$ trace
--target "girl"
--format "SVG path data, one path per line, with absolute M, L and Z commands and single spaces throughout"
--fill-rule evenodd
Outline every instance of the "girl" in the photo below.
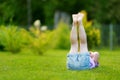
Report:
M 98 52 L 89 52 L 88 50 L 87 43 L 87 39 L 86 35 L 82 22 L 82 20 L 84 16 L 84 14 L 80 13 L 76 14 L 73 14 L 72 16 L 73 20 L 73 24 L 70 36 L 71 44 L 71 48 L 68 55 L 67 56 L 67 68 L 71 70 L 79 70 L 90 69 L 94 68 L 98 66 L 98 62 L 99 54 Z

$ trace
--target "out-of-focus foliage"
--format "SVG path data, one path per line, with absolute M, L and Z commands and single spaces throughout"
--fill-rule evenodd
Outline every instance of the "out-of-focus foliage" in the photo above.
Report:
M 46 34 L 42 33 L 38 35 L 40 36 L 35 37 L 37 36 L 33 36 L 37 34 L 35 33 L 30 32 L 32 31 L 28 31 L 22 28 L 19 28 L 15 26 L 10 26 L 6 27 L 4 26 L 0 26 L 0 49 L 6 51 L 10 51 L 14 53 L 19 52 L 25 49 L 29 49 L 30 50 L 34 53 L 42 54 L 45 50 L 47 46 L 46 47 L 47 39 L 45 39 L 46 35 L 45 37 Z
M 6 26 L 1 26 L 0 29 L 0 44 L 3 48 L 3 50 L 14 52 L 17 52 L 21 50 L 21 48 L 23 48 L 27 46 L 25 45 L 31 44 L 31 39 L 32 41 L 31 37 L 27 31 L 23 29 L 17 29 L 19 28 L 15 26 L 11 26 L 5 27 Z
M 16 24 L 20 23 L 18 24 L 25 25 L 27 22 L 27 4 L 26 0 L 17 0 L 19 1 L 13 0 L 0 0 L 0 24 L 6 24 L 11 23 L 12 25 L 12 23 Z
M 31 28 L 30 32 L 34 39 L 33 40 L 32 44 L 31 45 L 31 49 L 33 49 L 33 52 L 40 54 L 42 54 L 46 51 L 48 50 L 49 46 L 50 45 L 48 41 L 49 39 L 48 40 L 49 36 L 50 33 L 52 33 L 48 31 L 42 32 L 40 30 L 33 28 Z
M 34 53 L 41 54 L 48 50 L 49 49 L 69 49 L 70 47 L 70 29 L 69 25 L 65 23 L 62 21 L 60 21 L 59 24 L 58 24 L 56 29 L 50 31 L 48 30 L 41 31 L 40 28 L 40 26 L 35 27 L 35 26 L 29 28 L 29 30 L 27 30 L 23 28 L 21 28 L 17 26 L 10 25 L 6 27 L 6 26 L 1 25 L 0 28 L 0 50 L 10 51 L 15 53 L 26 49 L 28 50 L 28 49 L 32 52 Z M 88 46 L 90 49 L 94 47 L 99 46 L 100 42 L 100 29 L 99 31 L 100 25 L 98 25 L 98 23 L 93 24 L 92 25 L 93 21 L 88 21 L 87 18 L 87 12 L 85 11 L 81 11 L 81 13 L 84 13 L 83 24 L 85 26 L 85 30 L 87 34 Z
M 119 3 L 120 5 L 120 0 L 97 0 L 99 1 L 90 0 L 90 2 L 89 0 L 90 4 L 88 4 L 86 9 L 89 13 L 89 15 L 90 15 L 92 19 L 96 19 L 98 21 L 102 23 L 108 24 L 112 23 L 117 24 L 115 23 L 119 24 L 120 20 L 120 9 L 119 11 L 120 6 Z M 86 0 L 85 0 L 86 2 L 88 1 Z
M 69 35 L 70 31 L 69 26 L 62 21 L 60 21 L 57 28 L 53 31 L 53 41 L 51 41 L 53 46 L 53 48 L 60 49 L 69 49 L 70 47 L 70 37 L 69 39 L 70 35 L 70 33 Z
M 18 28 L 20 27 L 10 25 L 6 27 L 7 26 L 0 26 L 0 50 L 10 51 L 14 53 L 24 50 L 29 50 L 33 53 L 42 54 L 49 49 L 69 49 L 70 47 L 70 28 L 67 24 L 62 21 L 56 26 L 59 26 L 55 29 L 50 31 L 49 30 L 43 31 L 42 32 L 39 28 L 33 27 L 30 28 L 28 32 L 27 30 L 23 28 Z M 83 20 L 83 24 L 84 24 L 87 35 L 88 43 L 89 48 L 92 48 L 98 46 L 100 43 L 100 33 L 99 28 L 94 27 L 94 25 L 92 25 L 92 22 L 87 21 L 87 13 L 85 11 L 81 11 L 85 14 L 85 16 Z
M 119 23 L 120 21 L 120 9 L 119 11 L 120 5 L 120 0 L 100 0 L 96 1 L 92 0 L 70 0 L 72 1 L 66 0 L 61 0 L 63 1 L 57 0 L 31 0 L 31 10 L 32 22 L 36 20 L 36 19 L 40 19 L 42 24 L 53 25 L 54 17 L 55 10 L 56 11 L 62 11 L 66 12 L 71 15 L 71 14 L 76 13 L 81 10 L 86 10 L 88 12 L 89 16 L 88 18 L 91 19 L 96 19 L 96 20 L 101 22 L 102 23 Z M 0 24 L 5 23 L 5 24 L 12 23 L 22 25 L 27 25 L 27 0 L 0 0 Z

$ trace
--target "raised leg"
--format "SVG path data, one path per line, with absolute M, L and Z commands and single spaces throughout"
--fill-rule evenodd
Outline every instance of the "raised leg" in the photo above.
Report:
M 73 20 L 73 24 L 72 29 L 70 35 L 71 46 L 70 53 L 77 53 L 78 51 L 78 47 L 77 34 L 77 27 L 76 29 L 77 25 L 77 14 L 73 14 L 72 16 Z
M 80 43 L 80 53 L 88 52 L 87 41 L 86 33 L 84 27 L 82 23 L 82 20 L 84 15 L 80 13 L 78 13 L 78 19 L 79 25 L 79 29 Z
M 76 14 L 73 14 L 72 16 L 73 20 L 73 24 L 70 36 L 71 44 L 70 54 L 71 53 L 75 53 L 79 52 L 79 49 L 77 48 L 80 48 L 80 53 L 83 53 L 88 52 L 87 41 L 87 39 L 83 24 L 82 25 L 82 20 L 84 15 L 80 13 Z M 77 27 L 80 27 L 78 28 L 79 30 L 79 37 L 78 37 L 77 36 Z M 78 39 L 79 38 L 80 39 L 80 43 L 78 43 Z M 80 44 L 80 45 L 79 46 L 79 44 Z

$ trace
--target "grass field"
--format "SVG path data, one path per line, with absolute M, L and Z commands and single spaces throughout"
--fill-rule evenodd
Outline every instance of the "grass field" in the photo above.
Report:
M 110 51 L 104 50 L 100 50 L 100 66 L 97 68 L 91 70 L 79 71 L 71 71 L 66 69 L 66 55 L 68 51 L 66 50 L 49 50 L 41 56 L 35 55 L 17 54 L 13 54 L 15 55 L 8 53 L 4 52 L 0 52 L 0 80 L 120 80 L 120 50 Z

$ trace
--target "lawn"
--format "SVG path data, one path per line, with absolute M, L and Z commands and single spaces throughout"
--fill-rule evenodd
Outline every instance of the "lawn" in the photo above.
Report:
M 50 50 L 48 51 L 42 55 L 41 56 L 35 55 L 29 54 L 31 55 L 23 54 L 12 54 L 5 52 L 0 52 L 0 80 L 120 80 L 120 50 L 111 51 L 107 50 L 99 50 L 100 54 L 100 66 L 97 68 L 90 70 L 79 71 L 75 71 L 67 70 L 66 67 L 66 57 L 68 50 Z

